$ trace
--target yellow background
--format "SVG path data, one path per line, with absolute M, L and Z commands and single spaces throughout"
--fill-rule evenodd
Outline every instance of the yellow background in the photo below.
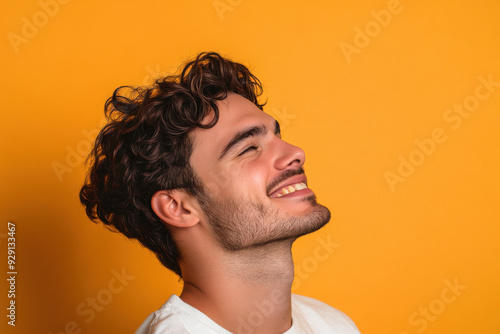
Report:
M 141 246 L 88 221 L 77 196 L 85 174 L 81 156 L 90 148 L 86 133 L 94 133 L 103 117 L 103 104 L 118 85 L 140 85 L 159 74 L 175 71 L 179 64 L 201 51 L 213 50 L 248 65 L 263 82 L 268 103 L 265 109 L 281 121 L 285 139 L 305 149 L 308 178 L 320 201 L 330 208 L 334 216 L 327 227 L 296 242 L 293 255 L 302 274 L 294 292 L 318 298 L 347 313 L 364 333 L 500 333 L 499 200 L 500 86 L 490 93 L 456 130 L 443 118 L 451 107 L 473 97 L 480 77 L 500 82 L 500 3 L 492 0 L 459 1 L 401 0 L 385 27 L 375 21 L 374 14 L 393 6 L 392 1 L 252 1 L 248 0 L 192 1 L 74 1 L 51 8 L 53 17 L 45 14 L 38 0 L 6 2 L 2 11 L 2 58 L 1 203 L 0 236 L 2 277 L 6 276 L 7 221 L 17 224 L 17 327 L 6 326 L 7 284 L 1 279 L 1 333 L 130 333 L 173 293 L 180 293 L 181 283 Z M 411 174 L 391 189 L 384 175 L 398 172 L 401 158 L 418 157 L 416 141 L 430 139 L 435 128 L 441 128 L 446 138 Z M 78 314 L 77 308 L 99 294 L 104 299 L 115 270 L 134 277 L 89 321 L 90 316 Z M 314 249 L 320 244 L 318 237 L 336 244 L 335 251 L 326 258 L 315 258 Z M 40 26 L 22 43 L 14 47 L 9 38 L 23 35 L 23 25 L 36 20 Z M 366 46 L 355 36 L 366 28 L 372 29 Z M 357 47 L 357 52 L 346 57 L 340 47 L 347 44 Z M 454 295 L 445 282 L 458 282 L 462 289 Z M 430 307 L 435 311 L 428 320 L 418 313 Z M 53 165 L 67 167 L 58 177 Z

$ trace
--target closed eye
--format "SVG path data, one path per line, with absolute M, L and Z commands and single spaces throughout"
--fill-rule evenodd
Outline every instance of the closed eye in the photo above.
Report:
M 239 154 L 237 155 L 240 156 L 244 155 L 244 154 L 249 152 L 253 150 L 255 150 L 259 147 L 255 146 L 251 146 L 247 148 Z

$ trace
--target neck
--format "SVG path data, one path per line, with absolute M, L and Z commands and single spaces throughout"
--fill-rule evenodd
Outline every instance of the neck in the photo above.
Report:
M 198 256 L 202 256 L 204 260 L 201 265 L 199 260 L 194 266 L 187 263 L 183 266 L 184 287 L 180 297 L 185 302 L 198 309 L 224 328 L 234 333 L 283 333 L 291 327 L 291 288 L 294 274 L 293 261 L 291 253 L 292 240 L 283 240 L 260 246 L 232 252 L 218 250 L 215 254 L 204 249 Z

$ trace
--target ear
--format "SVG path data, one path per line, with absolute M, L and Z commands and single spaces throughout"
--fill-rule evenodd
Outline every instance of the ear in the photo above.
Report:
M 195 204 L 194 205 L 195 199 L 184 192 L 180 190 L 161 190 L 154 194 L 151 199 L 151 206 L 156 215 L 165 223 L 178 227 L 190 227 L 196 225 L 200 220 Z

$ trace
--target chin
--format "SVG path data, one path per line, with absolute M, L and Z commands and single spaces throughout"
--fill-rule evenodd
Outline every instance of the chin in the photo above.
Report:
M 331 217 L 331 213 L 329 209 L 322 205 L 315 202 L 315 204 L 311 210 L 306 216 L 309 224 L 306 224 L 310 227 L 310 231 L 305 234 L 310 233 L 320 229 L 324 226 L 330 221 Z
M 321 204 L 318 203 L 315 195 L 311 195 L 311 196 L 303 199 L 303 202 L 308 202 L 311 206 L 303 216 L 305 220 L 307 216 L 311 215 L 316 216 L 316 217 L 320 222 L 317 223 L 321 225 L 320 227 L 323 226 L 330 221 L 331 217 L 331 213 L 329 209 Z M 325 221 L 322 224 L 321 221 Z
M 331 214 L 328 208 L 320 204 L 316 203 L 314 198 L 314 205 L 308 210 L 304 213 L 299 216 L 295 216 L 289 219 L 287 228 L 283 229 L 284 234 L 289 237 L 295 239 L 302 236 L 309 234 L 318 230 L 324 226 L 329 222 L 331 218 Z

